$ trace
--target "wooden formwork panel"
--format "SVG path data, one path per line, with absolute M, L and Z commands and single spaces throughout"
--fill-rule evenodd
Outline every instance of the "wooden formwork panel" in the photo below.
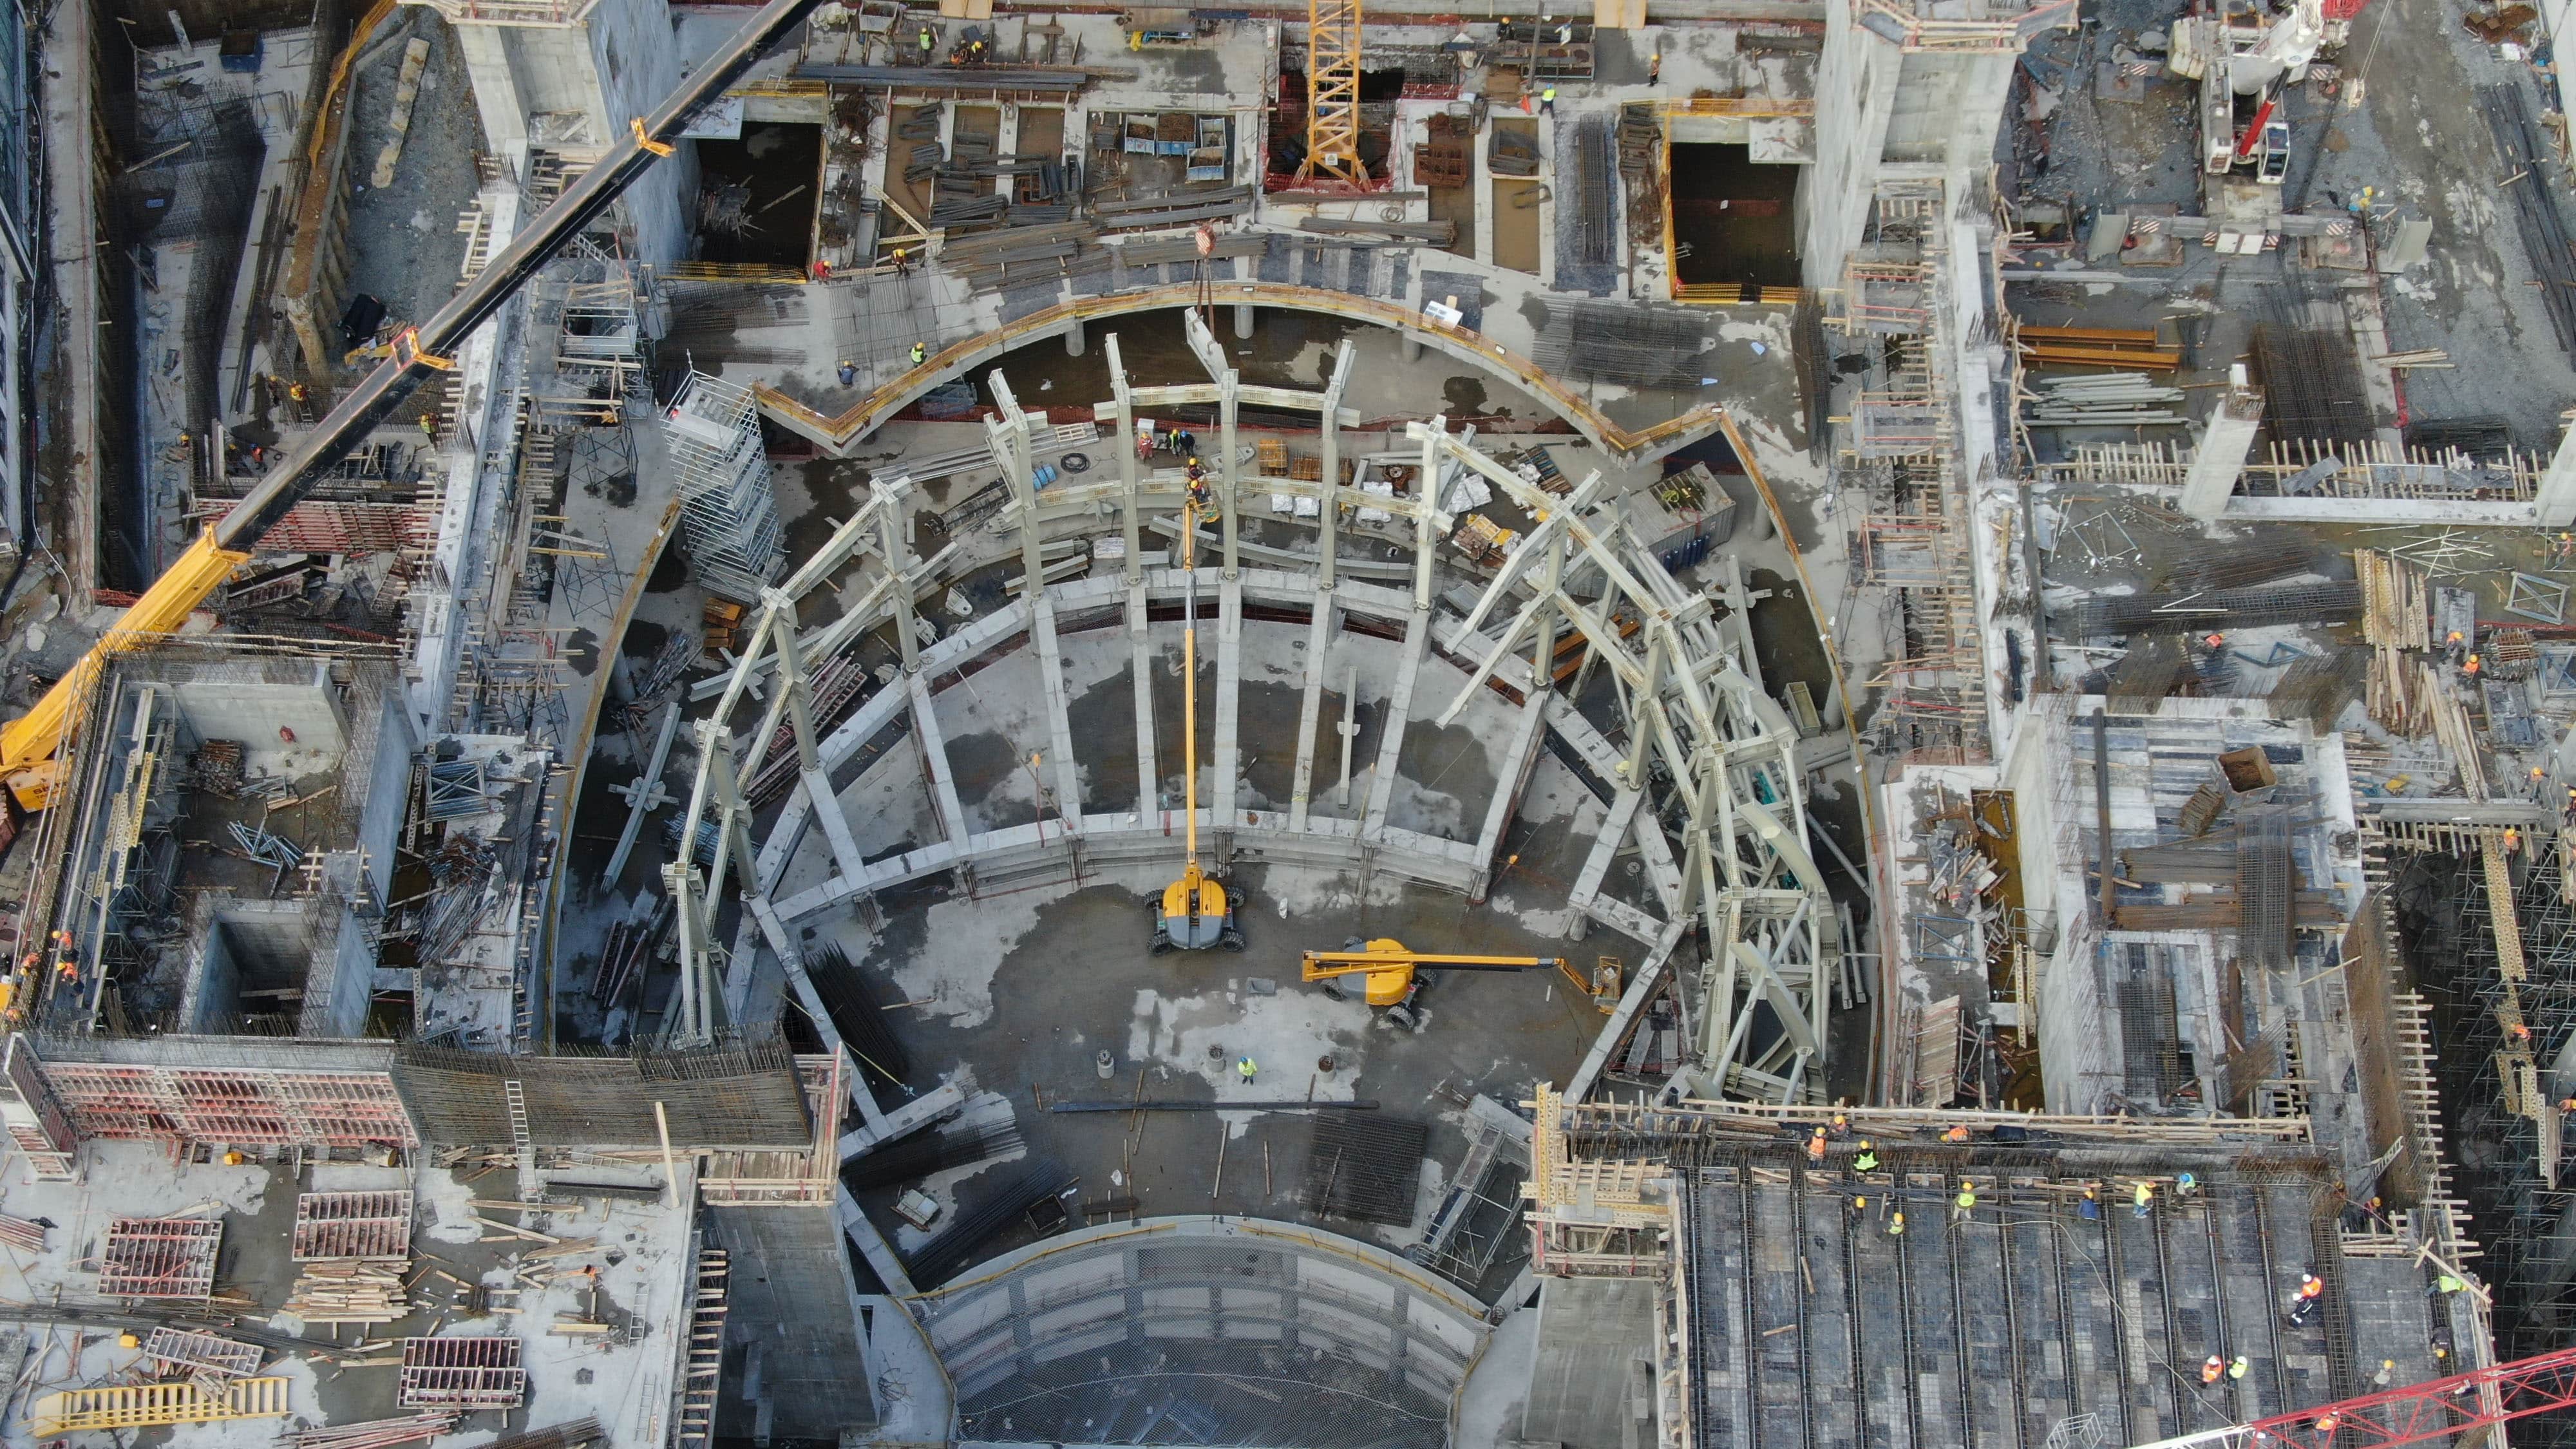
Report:
M 408 1257 L 414 1200 L 410 1190 L 304 1193 L 298 1197 L 291 1252 L 293 1262 L 348 1258 L 403 1258 Z
M 101 1258 L 98 1292 L 110 1297 L 205 1299 L 211 1292 L 223 1227 L 219 1219 L 185 1218 L 117 1218 L 112 1220 Z
M 522 1363 L 522 1341 L 513 1337 L 417 1338 L 403 1339 L 398 1403 L 405 1408 L 517 1408 L 525 1399 L 526 1375 Z

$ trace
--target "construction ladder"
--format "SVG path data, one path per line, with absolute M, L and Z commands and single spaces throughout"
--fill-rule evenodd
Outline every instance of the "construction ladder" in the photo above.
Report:
M 688 1352 L 677 1436 L 680 1447 L 703 1446 L 710 1442 L 721 1373 L 729 1278 L 729 1256 L 725 1249 L 702 1249 L 698 1256 L 697 1282 L 689 1329 Z

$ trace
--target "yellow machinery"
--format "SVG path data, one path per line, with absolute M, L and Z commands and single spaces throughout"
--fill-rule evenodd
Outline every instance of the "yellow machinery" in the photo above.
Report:
M 366 440 L 424 380 L 454 368 L 453 348 L 511 298 L 566 243 L 607 210 L 627 186 L 660 158 L 669 155 L 691 118 L 757 63 L 770 46 L 802 22 L 821 0 L 771 0 L 647 116 L 632 118 L 628 131 L 425 322 L 401 332 L 382 348 L 377 369 L 343 392 L 331 410 L 271 472 L 181 555 L 29 712 L 0 729 L 0 774 L 22 807 L 37 811 L 51 804 L 61 766 L 59 750 L 81 727 L 81 714 L 109 657 L 149 645 L 175 628 L 248 557 L 261 537 L 331 473 L 339 460 Z
M 1301 180 L 1330 179 L 1361 183 L 1370 179 L 1358 153 L 1360 126 L 1361 0 L 1309 0 L 1307 156 L 1298 173 Z
M 1175 949 L 1194 950 L 1215 947 L 1240 952 L 1246 941 L 1235 920 L 1233 906 L 1223 885 L 1203 872 L 1197 855 L 1195 679 L 1195 549 L 1202 485 L 1193 477 L 1183 506 L 1180 531 L 1185 577 L 1184 650 L 1182 665 L 1185 704 L 1184 729 L 1186 852 L 1183 875 L 1165 889 L 1156 909 L 1151 951 L 1158 956 Z
M 1335 978 L 1364 975 L 1364 1001 L 1385 1011 L 1391 1021 L 1410 1030 L 1419 1030 L 1422 1020 L 1412 1004 L 1429 983 L 1423 968 L 1478 971 L 1558 970 L 1605 1014 L 1615 1007 L 1621 989 L 1618 959 L 1605 956 L 1590 980 L 1563 957 L 1521 957 L 1413 952 L 1393 938 L 1353 939 L 1340 951 L 1307 951 L 1302 955 L 1301 979 L 1325 982 L 1328 995 L 1342 996 Z
M 152 643 L 176 628 L 238 566 L 250 558 L 249 552 L 224 548 L 210 526 L 88 652 L 26 714 L 0 728 L 0 773 L 23 809 L 42 810 L 51 803 L 60 767 L 58 748 L 63 739 L 78 728 L 79 716 L 108 658 Z

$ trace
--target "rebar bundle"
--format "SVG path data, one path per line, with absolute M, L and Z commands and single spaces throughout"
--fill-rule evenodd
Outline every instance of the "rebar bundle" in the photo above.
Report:
M 1008 1121 L 991 1121 L 916 1132 L 851 1160 L 842 1170 L 841 1181 L 854 1192 L 897 1187 L 951 1169 L 989 1160 L 1021 1147 L 1023 1141 L 1015 1125 Z
M 909 1275 L 921 1287 L 935 1287 L 966 1264 L 984 1244 L 1033 1209 L 1075 1184 L 1075 1176 L 1050 1158 L 1033 1161 L 973 1207 L 961 1210 L 951 1224 L 921 1248 L 907 1264 Z
M 2262 589 L 2224 589 L 2091 597 L 2073 612 L 2068 631 L 2077 637 L 2096 637 L 2159 629 L 2206 632 L 2287 624 L 2306 624 L 2350 621 L 2361 611 L 2358 584 L 2341 581 Z
M 886 1022 L 887 1010 L 896 1002 L 875 977 L 853 966 L 839 946 L 827 943 L 806 954 L 806 972 L 833 1023 L 870 1082 L 901 1091 L 912 1069 L 909 1056 Z

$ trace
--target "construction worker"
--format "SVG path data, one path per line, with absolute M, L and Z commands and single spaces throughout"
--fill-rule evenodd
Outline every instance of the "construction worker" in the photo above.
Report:
M 2373 1387 L 2384 1388 L 2389 1387 L 2394 1377 L 2395 1363 L 2393 1359 L 2383 1359 L 2382 1364 L 2372 1377 Z
M 2464 674 L 2474 677 L 2482 671 L 2482 659 L 2480 655 L 2474 652 L 2469 654 L 2463 663 L 2462 667 Z
M 910 348 L 910 361 L 913 366 L 918 367 L 926 362 L 928 355 L 926 344 L 917 341 Z
M 932 63 L 937 41 L 935 31 L 925 24 L 919 35 L 919 47 L 922 64 L 927 65 Z
M 2226 1372 L 2229 1379 L 2242 1381 L 2250 1370 L 2250 1362 L 2246 1356 L 2239 1354 L 2232 1359 Z
M 2154 1191 L 2148 1182 L 2142 1180 L 2135 1184 L 2133 1195 L 2134 1216 L 2141 1219 L 2150 1217 Z
M 1891 1214 L 1886 1231 L 1889 1236 L 1902 1236 L 1905 1230 L 1905 1220 L 1904 1213 L 1900 1210 Z
M 2178 1174 L 2176 1184 L 2176 1193 L 2178 1198 L 2188 1199 L 2196 1196 L 2199 1190 L 2196 1178 L 2191 1172 L 2185 1171 Z
M 2314 1426 L 2318 1436 L 2331 1436 L 2340 1425 L 2340 1416 L 2334 1412 L 2328 1411 L 2319 1415 Z
M 1832 1117 L 1829 1126 L 1830 1136 L 1837 1141 L 1849 1138 L 1850 1130 L 1848 1119 L 1843 1113 L 1837 1112 Z
M 1977 1202 L 1977 1196 L 1972 1184 L 1964 1182 L 1954 1199 L 1953 1221 L 1963 1221 L 1970 1219 Z
M 1659 49 L 1650 55 L 1649 76 L 1649 85 L 1660 85 L 1661 53 Z
M 434 439 L 438 430 L 438 422 L 435 416 L 425 412 L 418 420 L 420 428 L 424 435 L 429 438 Z
M 892 250 L 891 259 L 899 276 L 908 276 L 911 269 L 909 250 L 899 245 Z
M 2215 651 L 2223 647 L 2225 643 L 2225 637 L 2222 633 L 2214 631 L 2204 637 L 2204 643 L 2210 650 Z
M 1942 1133 L 1940 1140 L 1948 1144 L 1963 1144 L 1969 1141 L 1969 1129 L 1963 1124 L 1954 1124 Z
M 1250 1085 L 1255 1081 L 1257 1069 L 1254 1059 L 1247 1055 L 1237 1059 L 1236 1069 L 1244 1084 Z
M 2088 1221 L 2100 1220 L 2102 1214 L 2098 1191 L 2095 1185 L 2088 1183 L 2084 1186 L 2079 1203 L 2079 1217 Z
M 2572 563 L 2576 563 L 2576 533 L 2562 532 L 2555 537 L 2552 560 L 2554 564 L 2563 566 Z
M 2447 1297 L 2462 1291 L 2468 1286 L 2466 1281 L 2448 1272 L 2443 1272 L 2436 1278 L 2432 1297 Z
M 1825 1160 L 1827 1148 L 1827 1131 L 1822 1125 L 1814 1128 L 1806 1144 L 1806 1151 L 1809 1161 L 1813 1164 L 1822 1164 Z
M 2302 1274 L 2301 1282 L 2294 1294 L 2287 1317 L 2291 1326 L 2304 1326 L 2312 1319 L 2321 1299 L 2324 1288 L 2322 1281 L 2310 1270 Z
M 2517 1021 L 2508 1025 L 2508 1035 L 2516 1045 L 2526 1047 L 2531 1043 L 2532 1033 L 2527 1024 Z
M 1552 116 L 1556 97 L 1556 90 L 1552 85 L 1543 89 L 1540 98 L 1540 113 L 1544 116 Z
M 840 385 L 847 387 L 855 383 L 858 371 L 857 365 L 851 360 L 844 359 L 839 362 L 836 372 Z
M 1871 1142 L 1864 1141 L 1859 1144 L 1859 1151 L 1852 1160 L 1851 1166 L 1855 1172 L 1866 1173 L 1876 1170 L 1880 1164 Z
M 2213 1353 L 2204 1360 L 2201 1371 L 2202 1382 L 2206 1385 L 2215 1385 L 2226 1371 L 2226 1364 L 2220 1355 Z

